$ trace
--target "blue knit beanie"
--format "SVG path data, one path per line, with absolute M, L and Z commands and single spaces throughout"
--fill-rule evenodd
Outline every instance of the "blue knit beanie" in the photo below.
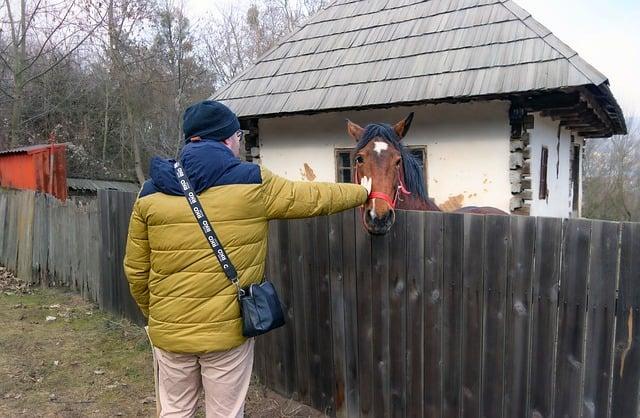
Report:
M 191 137 L 199 137 L 203 139 L 210 139 L 222 141 L 230 137 L 240 129 L 240 124 L 236 115 L 226 106 L 218 101 L 207 100 L 195 104 L 186 109 L 183 118 L 183 130 L 185 137 L 185 142 L 189 144 Z

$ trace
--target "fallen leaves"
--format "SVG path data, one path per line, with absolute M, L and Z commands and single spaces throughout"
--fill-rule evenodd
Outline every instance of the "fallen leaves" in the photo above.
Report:
M 31 294 L 32 292 L 28 283 L 26 283 L 17 278 L 9 271 L 4 267 L 0 267 L 0 289 L 4 294 L 8 296 L 12 296 L 16 294 Z

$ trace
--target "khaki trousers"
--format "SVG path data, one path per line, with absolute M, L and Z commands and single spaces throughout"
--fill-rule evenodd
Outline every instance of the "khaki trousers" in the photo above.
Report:
M 155 378 L 156 376 L 156 402 L 159 417 L 194 417 L 200 393 L 204 388 L 206 417 L 244 417 L 244 404 L 250 381 L 253 363 L 254 349 L 254 339 L 250 339 L 240 346 L 225 352 L 217 352 L 199 355 L 170 353 L 153 346 Z

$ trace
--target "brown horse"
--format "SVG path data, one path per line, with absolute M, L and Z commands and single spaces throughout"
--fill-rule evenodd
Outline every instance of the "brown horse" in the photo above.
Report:
M 362 178 L 368 177 L 372 182 L 371 192 L 362 212 L 363 223 L 368 232 L 379 235 L 387 233 L 395 221 L 395 209 L 427 211 L 442 211 L 428 196 L 421 168 L 418 162 L 401 142 L 409 130 L 413 116 L 412 112 L 408 117 L 392 126 L 387 124 L 370 124 L 363 128 L 347 119 L 347 129 L 349 134 L 357 143 L 353 157 L 353 181 L 359 183 Z M 466 207 L 454 211 L 458 213 L 496 214 L 507 215 L 504 211 L 491 207 Z

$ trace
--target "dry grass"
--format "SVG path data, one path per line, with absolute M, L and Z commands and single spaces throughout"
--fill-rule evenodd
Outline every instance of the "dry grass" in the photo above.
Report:
M 152 417 L 155 413 L 152 362 L 148 340 L 143 330 L 127 321 L 117 319 L 83 300 L 76 294 L 60 289 L 29 289 L 0 267 L 0 417 L 22 416 L 35 417 Z M 246 417 L 319 417 L 323 415 L 312 409 L 275 394 L 254 381 L 247 396 Z M 205 416 L 201 407 L 196 416 Z

